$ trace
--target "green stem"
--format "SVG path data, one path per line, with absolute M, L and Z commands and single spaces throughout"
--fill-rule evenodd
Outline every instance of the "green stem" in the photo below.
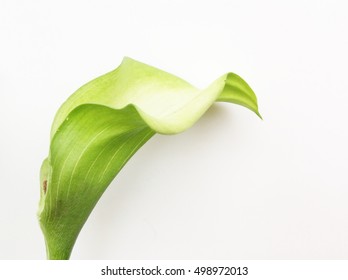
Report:
M 46 255 L 48 260 L 69 260 L 76 238 L 71 238 L 61 235 L 62 231 L 54 227 L 55 224 L 50 223 L 44 224 L 40 222 L 41 228 L 44 234 L 45 239 L 46 251 Z M 53 224 L 53 227 L 49 227 L 52 226 Z

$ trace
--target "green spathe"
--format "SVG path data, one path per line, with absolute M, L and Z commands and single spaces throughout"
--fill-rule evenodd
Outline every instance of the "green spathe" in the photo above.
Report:
M 38 214 L 41 227 L 45 237 L 48 259 L 68 259 L 78 235 L 91 212 L 105 190 L 124 165 L 139 148 L 156 133 L 167 134 L 179 133 L 191 127 L 207 110 L 216 101 L 223 101 L 238 104 L 248 108 L 259 116 L 256 96 L 244 80 L 232 73 L 225 74 L 203 90 L 197 89 L 180 78 L 129 58 L 125 58 L 120 66 L 115 70 L 95 79 L 78 89 L 61 107 L 57 113 L 52 126 L 49 157 L 43 162 L 41 170 L 41 195 Z

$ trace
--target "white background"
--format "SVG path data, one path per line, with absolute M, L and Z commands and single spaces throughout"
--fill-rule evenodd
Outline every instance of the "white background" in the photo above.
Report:
M 217 104 L 189 131 L 173 136 L 155 136 L 128 163 L 103 196 L 80 234 L 72 255 L 74 259 L 348 259 L 348 181 L 347 177 L 348 155 L 347 108 L 348 22 L 346 1 L 148 1 L 0 1 L 0 188 L 0 259 L 45 259 L 44 241 L 35 215 L 39 198 L 39 168 L 48 151 L 50 126 L 57 109 L 68 96 L 87 81 L 117 67 L 125 55 L 173 73 L 200 87 L 204 87 L 225 72 L 232 71 L 242 76 L 256 92 L 264 121 L 259 120 L 254 114 L 237 105 Z

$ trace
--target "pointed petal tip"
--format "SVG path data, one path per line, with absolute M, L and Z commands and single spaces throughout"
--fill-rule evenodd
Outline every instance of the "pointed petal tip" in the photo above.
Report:
M 258 117 L 263 121 L 264 120 L 260 113 L 257 111 L 255 112 Z

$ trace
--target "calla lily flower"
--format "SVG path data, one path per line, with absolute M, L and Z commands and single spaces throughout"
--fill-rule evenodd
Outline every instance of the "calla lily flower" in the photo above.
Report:
M 41 194 L 38 213 L 39 220 L 45 239 L 48 259 L 69 259 L 72 249 L 81 230 L 91 212 L 106 189 L 121 169 L 138 149 L 157 133 L 164 134 L 175 134 L 186 130 L 196 123 L 215 101 L 220 101 L 234 103 L 248 108 L 259 116 L 257 100 L 255 94 L 245 81 L 236 74 L 228 73 L 220 77 L 203 90 L 198 89 L 176 76 L 126 57 L 118 68 L 91 81 L 79 89 L 61 106 L 56 115 L 52 126 L 49 155 L 44 161 L 41 168 Z

